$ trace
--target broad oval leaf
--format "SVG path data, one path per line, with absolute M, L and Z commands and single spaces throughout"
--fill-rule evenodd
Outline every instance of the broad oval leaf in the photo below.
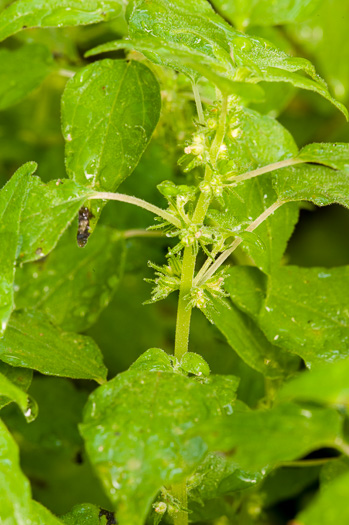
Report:
M 202 437 L 187 438 L 188 431 L 197 424 L 206 420 L 213 414 L 221 412 L 219 397 L 219 386 L 198 383 L 198 381 L 173 372 L 150 372 L 143 369 L 131 368 L 91 394 L 85 410 L 84 421 L 80 428 L 85 441 L 88 454 L 96 468 L 109 496 L 117 508 L 117 518 L 120 525 L 143 525 L 147 513 L 154 498 L 163 485 L 170 485 L 179 481 L 194 470 L 206 452 L 206 446 Z M 159 360 L 157 348 L 155 357 L 150 359 L 150 366 L 154 366 L 154 359 Z M 166 353 L 164 359 L 160 358 L 161 367 L 165 365 Z M 146 354 L 149 359 L 154 351 L 150 350 Z M 233 391 L 237 385 L 234 377 Z
M 16 0 L 0 13 L 0 41 L 24 29 L 32 27 L 56 27 L 82 25 L 90 24 L 109 20 L 115 18 L 121 14 L 124 3 L 122 0 L 85 0 L 82 3 L 81 0 Z
M 86 248 L 82 251 L 73 240 L 70 230 L 64 237 L 53 252 L 43 260 L 24 265 L 16 271 L 16 308 L 21 310 L 25 308 L 39 310 L 46 314 L 53 324 L 60 326 L 64 330 L 82 332 L 91 326 L 97 319 L 100 313 L 109 303 L 119 283 L 123 271 L 125 255 L 125 243 L 123 233 L 102 225 L 98 230 L 98 235 L 93 236 Z
M 1 65 L 0 76 L 0 110 L 9 107 L 19 102 L 38 86 L 53 69 L 53 59 L 52 55 L 47 47 L 40 44 L 28 44 L 16 50 L 0 49 L 0 61 Z
M 133 171 L 148 144 L 159 118 L 161 104 L 159 84 L 149 68 L 137 61 L 111 60 L 107 59 L 89 65 L 81 70 L 67 83 L 62 100 L 62 127 L 66 145 L 66 166 L 69 178 L 90 188 L 101 191 L 114 191 L 125 178 Z
M 20 167 L 6 185 L 0 190 L 0 253 L 1 251 L 0 263 L 0 337 L 4 332 L 14 306 L 14 290 L 13 288 L 17 259 L 19 252 L 22 247 L 22 239 L 20 225 L 23 215 L 31 184 L 30 176 L 34 173 L 37 167 L 37 163 L 31 162 Z
M 100 383 L 105 381 L 107 371 L 103 364 L 102 355 L 95 342 L 89 337 L 70 332 L 63 332 L 53 326 L 43 314 L 37 313 L 16 312 L 12 317 L 4 336 L 0 341 L 0 359 L 11 365 L 20 366 L 37 370 L 44 374 L 83 379 L 93 379 Z

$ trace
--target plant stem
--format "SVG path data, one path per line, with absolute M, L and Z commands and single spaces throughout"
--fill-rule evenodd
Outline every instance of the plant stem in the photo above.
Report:
M 198 286 L 202 284 L 212 276 L 217 270 L 235 250 L 243 241 L 243 239 L 237 236 L 236 238 L 230 247 L 222 253 L 207 271 L 206 270 L 209 265 L 210 260 L 208 260 L 198 274 L 194 284 Z M 250 232 L 254 231 L 259 225 L 271 215 L 281 206 L 284 204 L 284 201 L 277 201 L 268 208 L 254 221 L 247 227 L 245 231 Z M 205 273 L 201 271 L 205 266 Z
M 183 508 L 187 508 L 187 496 L 186 481 L 172 486 L 171 491 L 172 495 L 179 501 L 180 501 Z M 174 525 L 188 525 L 188 513 L 185 511 L 179 511 L 178 515 L 174 519 Z
M 223 143 L 226 131 L 226 125 L 228 105 L 228 99 L 225 95 L 222 100 L 222 106 L 218 124 L 217 131 L 211 146 L 210 153 L 210 159 L 213 166 L 215 166 L 220 149 Z
M 286 167 L 292 166 L 298 164 L 305 163 L 306 161 L 302 159 L 292 158 L 293 159 L 288 159 L 262 167 L 252 171 L 245 173 L 241 175 L 228 178 L 227 180 L 231 181 L 235 183 L 241 182 L 258 176 L 267 173 Z
M 161 237 L 165 234 L 164 233 L 160 231 L 150 231 L 142 229 L 132 229 L 128 230 L 124 230 L 124 238 L 145 237 Z
M 193 81 L 192 86 L 193 92 L 197 110 L 199 124 L 204 125 L 205 123 L 201 99 L 197 84 Z
M 135 205 L 153 213 L 154 214 L 161 217 L 181 230 L 182 226 L 180 220 L 175 217 L 168 212 L 154 205 L 136 197 L 118 193 L 101 192 L 97 192 L 90 196 L 89 200 L 93 199 L 108 200 L 115 200 L 121 202 L 129 203 Z

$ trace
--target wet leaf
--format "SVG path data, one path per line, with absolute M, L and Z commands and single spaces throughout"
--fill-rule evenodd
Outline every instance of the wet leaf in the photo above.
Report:
M 22 238 L 20 232 L 20 222 L 23 216 L 23 211 L 27 200 L 31 182 L 30 176 L 34 173 L 37 167 L 36 163 L 32 162 L 26 164 L 19 168 L 6 185 L 1 189 L 0 196 L 0 249 L 1 253 L 0 264 L 0 337 L 4 332 L 14 307 L 14 294 L 13 285 L 15 274 L 17 258 L 22 245 Z
M 1 65 L 0 78 L 0 110 L 9 107 L 19 102 L 38 86 L 53 69 L 53 58 L 48 48 L 40 44 L 32 43 L 12 51 L 4 48 L 0 49 L 0 61 Z
M 20 408 L 28 421 L 32 421 L 36 416 L 36 408 L 35 403 L 31 401 L 27 394 L 19 388 L 4 375 L 0 372 L 0 392 L 1 400 L 5 397 L 4 401 L 0 401 L 0 408 L 12 401 L 14 401 Z
M 210 376 L 210 369 L 208 363 L 198 354 L 190 352 L 185 353 L 180 362 L 180 366 L 185 372 L 193 374 L 199 376 Z
M 0 374 L 5 377 L 17 388 L 18 388 L 24 392 L 26 392 L 30 386 L 32 381 L 33 371 L 31 370 L 18 367 L 13 367 L 5 363 L 0 361 Z M 8 397 L 4 396 L 0 396 L 0 408 L 2 408 L 10 403 L 11 401 Z
M 58 27 L 90 24 L 110 20 L 119 16 L 122 11 L 122 6 L 125 4 L 120 0 L 84 0 L 83 4 L 78 0 L 16 0 L 0 13 L 0 40 L 3 40 L 15 33 L 24 29 L 34 27 Z
M 346 143 L 313 143 L 302 148 L 297 157 L 302 159 L 307 162 L 313 162 L 325 165 L 334 169 L 341 170 L 345 170 L 349 171 L 349 145 Z
M 39 310 L 46 314 L 52 323 L 59 326 L 64 330 L 81 332 L 94 324 L 100 313 L 109 303 L 119 283 L 123 270 L 125 254 L 125 246 L 123 234 L 112 228 L 101 225 L 98 229 L 98 234 L 94 236 L 84 250 L 79 249 L 72 235 L 72 231 L 68 232 L 53 252 L 44 260 L 25 265 L 17 271 L 16 280 L 16 286 L 17 292 L 15 300 L 17 309 L 25 308 Z
M 277 0 L 275 3 L 268 0 L 256 0 L 252 2 L 249 0 L 213 0 L 212 3 L 219 13 L 240 29 L 244 29 L 249 26 L 256 25 L 264 26 L 275 25 L 298 22 L 306 19 L 310 17 L 320 4 L 322 0 Z
M 37 313 L 16 312 L 12 317 L 5 335 L 0 341 L 0 359 L 11 365 L 20 366 L 37 370 L 44 374 L 85 379 L 93 379 L 101 383 L 105 380 L 107 371 L 104 367 L 100 350 L 91 338 L 71 332 L 63 332 L 53 326 L 44 315 Z
M 342 419 L 337 412 L 331 409 L 302 407 L 294 404 L 283 404 L 269 410 L 257 410 L 245 412 L 235 412 L 231 415 L 200 427 L 205 439 L 211 449 L 229 451 L 234 462 L 241 469 L 261 469 L 278 465 L 283 462 L 297 459 L 314 450 L 324 447 L 336 447 L 336 440 L 341 438 Z
M 94 505 L 90 504 L 82 504 L 74 507 L 71 512 L 68 513 L 61 517 L 62 522 L 68 525 L 79 525 L 83 523 L 86 525 L 105 525 L 107 521 L 100 521 L 100 511 L 101 509 Z
M 170 485 L 179 481 L 194 470 L 205 454 L 206 447 L 201 437 L 187 438 L 188 430 L 209 417 L 222 412 L 215 388 L 179 374 L 168 372 L 149 372 L 130 368 L 130 370 L 119 375 L 104 386 L 95 390 L 90 397 L 85 410 L 84 421 L 80 428 L 85 441 L 88 454 L 96 468 L 107 492 L 117 509 L 117 517 L 120 525 L 143 525 L 147 513 L 154 498 L 162 485 Z M 148 351 L 146 355 L 151 356 L 152 351 Z M 154 366 L 151 358 L 150 367 Z
M 148 144 L 159 118 L 161 104 L 159 84 L 150 69 L 136 61 L 111 60 L 107 59 L 89 65 L 82 69 L 67 83 L 62 100 L 62 127 L 66 145 L 66 166 L 69 177 L 80 184 L 99 191 L 115 191 L 122 181 L 130 175 L 138 163 Z M 92 207 L 92 214 L 97 217 L 101 208 L 101 203 Z
M 349 313 L 347 307 L 347 292 L 349 284 L 349 267 L 327 268 L 303 268 L 288 266 L 274 272 L 269 281 L 266 299 L 259 318 L 259 324 L 269 341 L 274 341 L 278 345 L 300 355 L 309 365 L 348 357 L 349 323 Z
M 23 262 L 35 261 L 47 255 L 56 245 L 58 241 L 78 212 L 85 200 L 91 195 L 92 191 L 69 180 L 53 180 L 46 184 L 41 181 L 39 177 L 33 177 L 31 183 L 30 192 L 21 219 L 21 225 L 22 245 L 19 260 Z

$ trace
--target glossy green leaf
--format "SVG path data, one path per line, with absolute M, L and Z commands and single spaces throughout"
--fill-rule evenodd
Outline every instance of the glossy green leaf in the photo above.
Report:
M 210 376 L 210 369 L 208 363 L 198 354 L 191 352 L 186 352 L 182 358 L 180 362 L 180 366 L 185 372 L 199 376 Z
M 125 4 L 120 0 L 86 0 L 82 3 L 78 0 L 16 0 L 4 10 L 0 13 L 0 40 L 3 40 L 21 30 L 32 27 L 56 27 L 82 25 L 91 24 L 112 19 L 118 17 L 122 11 L 122 6 Z
M 48 48 L 40 44 L 33 43 L 22 47 L 13 51 L 6 49 L 0 49 L 0 61 L 1 65 L 0 76 L 0 110 L 9 107 L 19 102 L 33 90 L 40 85 L 43 80 L 53 70 L 53 58 Z
M 166 0 L 137 0 L 130 11 L 128 20 L 131 39 L 135 42 L 139 39 L 151 39 L 160 42 L 165 41 L 171 45 L 176 44 L 187 46 L 190 57 L 191 52 L 202 54 L 217 63 L 228 78 L 238 81 L 242 78 L 253 83 L 261 81 L 274 82 L 289 82 L 298 87 L 315 91 L 330 101 L 347 116 L 346 108 L 331 96 L 324 81 L 317 75 L 311 63 L 307 59 L 291 57 L 264 39 L 243 34 L 236 31 L 212 10 L 209 3 L 203 1 L 199 3 L 194 0 L 181 0 L 174 3 Z M 159 64 L 179 69 L 178 61 L 172 57 L 165 57 L 152 52 L 148 57 Z M 188 74 L 193 78 L 197 78 L 198 74 L 193 68 L 184 65 L 180 70 Z M 311 76 L 312 80 L 297 74 L 296 71 L 303 71 Z
M 307 19 L 317 8 L 320 4 L 322 0 L 279 0 L 275 1 L 265 0 L 213 0 L 212 3 L 219 13 L 240 29 L 244 29 L 251 25 L 259 25 L 263 26 L 276 25 L 298 22 Z
M 0 337 L 4 332 L 14 306 L 14 297 L 13 284 L 15 275 L 16 263 L 19 252 L 22 246 L 22 238 L 20 234 L 20 222 L 23 216 L 23 212 L 27 199 L 31 182 L 30 177 L 35 171 L 37 166 L 34 162 L 26 164 L 17 170 L 8 183 L 1 189 L 0 196 L 0 246 L 1 250 L 0 267 Z
M 345 359 L 332 363 L 326 363 L 326 365 L 319 367 L 314 370 L 301 373 L 298 377 L 283 385 L 282 390 L 278 393 L 278 398 L 283 400 L 285 399 L 309 401 L 331 405 L 342 405 L 349 406 L 349 360 Z
M 310 201 L 319 206 L 325 206 L 330 204 L 337 203 L 349 208 L 349 173 L 346 171 L 336 171 L 324 166 L 303 165 L 285 168 L 274 173 L 274 187 L 278 195 L 279 200 L 284 201 L 294 201 L 305 200 Z
M 69 180 L 53 180 L 46 184 L 41 181 L 39 177 L 33 177 L 31 183 L 30 192 L 21 219 L 21 225 L 22 245 L 19 260 L 22 262 L 34 261 L 47 255 L 56 245 L 59 239 L 77 214 L 84 201 L 91 195 L 92 191 Z
M 243 265 L 229 268 L 225 282 L 225 289 L 229 294 L 232 301 L 240 310 L 256 320 L 262 307 L 266 296 L 267 280 L 266 275 L 256 268 L 251 266 L 241 266 Z
M 313 162 L 325 165 L 338 170 L 349 170 L 349 144 L 345 143 L 313 143 L 302 148 L 297 157 L 302 159 L 306 162 Z
M 269 410 L 258 410 L 246 412 L 235 412 L 230 416 L 217 420 L 215 424 L 211 421 L 209 425 L 202 425 L 201 429 L 211 449 L 231 451 L 232 458 L 237 466 L 244 469 L 261 469 L 274 466 L 286 461 L 290 461 L 301 457 L 314 450 L 324 447 L 336 447 L 336 441 L 341 438 L 342 420 L 338 413 L 331 409 L 303 407 L 293 404 L 283 404 Z
M 320 493 L 312 500 L 308 507 L 299 514 L 298 513 L 296 523 L 300 525 L 347 525 L 349 518 L 349 508 L 347 503 L 348 497 L 349 473 L 345 473 L 321 489 Z
M 154 62 L 184 72 L 192 78 L 201 77 L 206 78 L 214 84 L 224 93 L 229 95 L 234 94 L 248 101 L 259 102 L 263 101 L 264 97 L 264 93 L 262 88 L 254 84 L 230 80 L 222 64 L 201 52 L 192 49 L 178 42 L 173 42 L 169 43 L 165 40 L 148 38 L 141 38 L 134 40 L 114 41 L 103 44 L 93 49 L 86 53 L 87 57 L 103 53 L 121 49 L 134 50 L 141 52 L 148 58 Z
M 117 508 L 117 515 L 120 525 L 142 525 L 153 499 L 162 486 L 178 482 L 195 469 L 205 453 L 206 447 L 202 437 L 187 438 L 188 430 L 199 423 L 205 421 L 210 415 L 221 413 L 222 409 L 218 396 L 219 389 L 209 383 L 203 384 L 195 380 L 173 372 L 149 372 L 132 368 L 127 372 L 121 374 L 92 394 L 85 409 L 84 422 L 80 427 L 90 459 L 97 469 L 109 496 Z M 151 350 L 144 354 L 148 360 L 153 351 Z M 153 357 L 150 361 L 153 368 Z
M 20 469 L 19 462 L 19 454 L 18 447 L 14 440 L 2 421 L 0 419 L 0 486 L 1 494 L 0 519 L 3 523 L 16 524 L 37 525 L 59 525 L 61 522 L 48 511 L 36 502 L 32 501 L 29 481 L 25 477 Z
M 123 270 L 125 254 L 125 246 L 123 234 L 109 227 L 101 226 L 83 251 L 77 245 L 71 234 L 76 232 L 68 232 L 53 252 L 46 259 L 25 265 L 16 272 L 16 287 L 17 293 L 15 299 L 17 309 L 25 308 L 39 310 L 46 314 L 51 322 L 59 326 L 64 330 L 81 332 L 85 330 L 96 321 L 100 313 L 109 303 L 119 283 Z
M 19 312 L 12 315 L 7 331 L 0 341 L 0 359 L 11 365 L 20 366 L 37 370 L 44 374 L 85 379 L 93 379 L 101 383 L 105 380 L 107 371 L 104 367 L 100 350 L 91 338 L 70 332 L 63 332 L 53 326 L 43 314 Z
M 220 302 L 213 300 L 214 309 L 210 309 L 209 314 L 215 325 L 226 338 L 229 344 L 242 359 L 251 367 L 260 372 L 266 377 L 275 378 L 284 377 L 295 372 L 299 362 L 279 347 L 269 342 L 263 333 L 253 320 L 237 308 L 232 304 L 228 307 Z
M 269 340 L 301 356 L 309 365 L 348 357 L 349 323 L 349 313 L 347 307 L 347 292 L 349 284 L 349 267 L 328 268 L 303 268 L 288 266 L 275 271 L 269 281 L 267 296 L 259 318 L 260 325 Z
M 66 141 L 66 166 L 69 177 L 79 183 L 100 191 L 114 191 L 119 185 L 134 169 L 148 144 L 158 120 L 161 106 L 159 85 L 152 72 L 144 65 L 136 61 L 111 60 L 107 59 L 88 65 L 80 71 L 67 83 L 62 100 L 62 125 L 64 137 Z
M 4 375 L 0 373 L 0 394 L 1 398 L 5 397 L 5 403 L 0 402 L 0 407 L 9 402 L 13 401 L 19 406 L 23 413 L 26 417 L 29 422 L 35 417 L 35 408 L 28 396 L 24 391 L 19 388 L 13 383 Z
M 100 513 L 101 509 L 94 505 L 90 504 L 81 504 L 73 508 L 71 512 L 68 513 L 61 517 L 62 522 L 68 525 L 79 525 L 83 523 L 85 525 L 106 525 L 106 520 L 100 519 Z

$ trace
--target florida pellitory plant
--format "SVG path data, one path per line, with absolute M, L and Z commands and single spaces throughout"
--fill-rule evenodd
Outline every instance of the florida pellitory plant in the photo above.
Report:
M 348 267 L 306 268 L 285 265 L 284 252 L 299 216 L 300 202 L 307 201 L 321 207 L 334 203 L 349 207 L 349 146 L 344 143 L 311 143 L 299 150 L 290 133 L 273 117 L 289 97 L 289 85 L 319 94 L 347 117 L 347 109 L 332 97 L 325 83 L 308 60 L 290 56 L 268 40 L 242 32 L 249 24 L 270 26 L 311 16 L 319 1 L 278 2 L 274 11 L 267 2 L 247 2 L 192 0 L 106 0 L 15 0 L 0 12 L 0 40 L 12 37 L 0 51 L 3 80 L 0 89 L 0 105 L 3 110 L 19 102 L 46 78 L 68 77 L 61 99 L 62 131 L 65 142 L 66 178 L 36 177 L 36 162 L 22 164 L 0 192 L 1 299 L 0 380 L 1 408 L 14 400 L 30 423 L 26 428 L 12 407 L 6 407 L 0 429 L 0 522 L 6 524 L 107 524 L 136 525 L 165 523 L 270 524 L 267 511 L 279 486 L 292 495 L 295 467 L 306 467 L 297 479 L 300 489 L 315 480 L 327 458 L 301 459 L 322 448 L 332 449 L 333 465 L 321 494 L 297 516 L 297 525 L 348 524 L 349 447 L 345 427 L 348 392 L 349 352 Z M 149 304 L 179 295 L 173 353 L 139 347 L 139 358 L 128 369 L 108 381 L 101 350 L 87 332 L 110 301 L 122 275 L 129 241 L 140 236 L 143 244 L 152 246 Z M 64 450 L 64 462 L 81 452 L 81 435 L 89 461 L 103 484 L 104 496 L 95 495 L 59 518 L 41 504 L 55 509 L 34 484 L 43 474 L 50 451 Z M 190 326 L 193 309 L 199 309 L 238 355 L 242 377 L 264 377 L 266 388 L 253 410 L 238 397 L 239 369 L 235 375 L 211 374 L 209 365 L 199 353 L 190 351 Z M 170 164 L 175 157 L 180 167 L 154 178 L 156 162 L 146 164 L 133 193 L 155 195 L 156 204 L 117 190 L 137 166 L 152 137 Z M 126 204 L 148 210 L 148 230 L 102 224 L 105 212 L 123 218 Z M 97 24 L 93 38 L 80 29 L 39 31 L 33 28 Z M 99 382 L 86 401 L 84 383 L 44 378 L 39 374 Z M 33 421 L 42 407 L 43 418 L 50 394 L 55 405 L 64 403 L 63 416 L 47 409 L 46 419 Z M 69 38 L 75 38 L 81 48 L 89 44 L 84 59 L 69 49 Z M 56 484 L 51 474 L 58 500 L 68 498 L 70 489 Z M 33 483 L 34 496 L 20 465 L 16 438 L 23 450 L 23 469 Z M 77 414 L 85 403 L 84 413 L 77 433 Z M 131 318 L 132 329 L 137 335 L 139 319 Z M 110 41 L 111 29 L 125 38 Z M 62 51 L 51 54 L 56 38 Z M 83 467 L 92 479 L 85 455 Z M 33 370 L 37 372 L 28 397 Z M 148 347 L 154 346 L 150 330 Z

